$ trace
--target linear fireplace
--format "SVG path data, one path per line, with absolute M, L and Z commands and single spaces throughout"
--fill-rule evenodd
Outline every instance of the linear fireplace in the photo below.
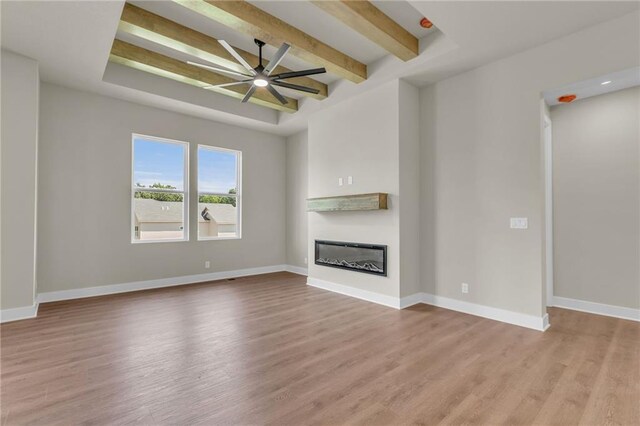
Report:
M 315 264 L 377 275 L 387 276 L 387 246 L 346 242 L 315 240 Z

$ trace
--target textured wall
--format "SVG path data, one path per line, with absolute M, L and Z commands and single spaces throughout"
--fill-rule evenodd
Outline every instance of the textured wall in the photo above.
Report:
M 3 50 L 1 54 L 2 69 L 1 74 L 2 78 L 1 155 L 1 199 L 2 204 L 1 227 L 1 308 L 6 309 L 30 306 L 34 303 L 36 290 L 35 257 L 36 237 L 37 175 L 39 77 L 38 64 L 31 59 Z
M 53 291 L 281 264 L 286 260 L 285 235 L 285 138 L 200 119 L 44 83 L 42 89 L 39 165 L 39 212 L 38 275 L 40 292 Z M 199 143 L 243 151 L 243 185 L 242 240 L 197 241 L 196 226 L 190 226 L 190 242 L 130 244 L 131 133 L 137 133 L 190 142 L 191 224 L 196 223 L 196 148 Z M 211 269 L 204 269 L 205 260 L 211 261 Z
M 540 99 L 542 91 L 640 65 L 640 38 L 637 13 L 604 23 L 442 81 L 423 89 L 421 95 L 421 215 L 422 279 L 426 292 L 536 316 L 544 315 L 544 189 L 542 136 Z M 509 229 L 509 217 L 529 217 L 528 230 Z M 469 283 L 469 294 L 461 294 L 462 282 Z
M 306 130 L 288 137 L 286 142 L 287 172 L 286 192 L 287 200 L 287 264 L 306 269 L 305 259 L 307 255 L 308 228 L 307 221 L 306 203 L 308 184 L 308 135 Z
M 551 113 L 553 138 L 554 294 L 562 297 L 640 309 L 640 87 L 589 98 L 553 108 Z

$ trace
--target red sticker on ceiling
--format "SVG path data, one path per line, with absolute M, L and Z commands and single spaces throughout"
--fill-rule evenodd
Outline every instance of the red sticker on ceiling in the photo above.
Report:
M 575 100 L 576 99 L 576 95 L 574 94 L 567 94 L 569 95 L 565 95 L 558 97 L 558 101 L 562 103 L 569 103 Z

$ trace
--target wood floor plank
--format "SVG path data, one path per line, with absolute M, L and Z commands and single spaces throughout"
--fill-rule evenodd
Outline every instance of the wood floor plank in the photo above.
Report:
M 552 327 L 544 333 L 421 304 L 399 311 L 305 285 L 305 277 L 284 272 L 192 285 L 42 304 L 37 318 L 0 325 L 0 395 L 1 425 L 140 424 L 273 424 L 335 425 L 340 424 L 386 425 L 397 424 L 623 424 L 640 424 L 640 323 L 558 309 L 550 309 Z

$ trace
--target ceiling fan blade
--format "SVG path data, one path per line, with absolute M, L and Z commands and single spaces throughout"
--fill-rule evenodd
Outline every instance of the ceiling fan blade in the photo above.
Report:
M 286 79 L 290 78 L 306 76 L 311 75 L 326 73 L 326 68 L 317 68 L 315 69 L 311 69 L 300 71 L 287 72 L 279 74 L 272 76 L 272 79 Z
M 288 103 L 287 99 L 282 96 L 272 85 L 268 85 L 267 88 L 272 95 L 283 105 Z
M 232 46 L 227 43 L 227 42 L 223 40 L 219 40 L 219 42 L 233 57 L 251 73 L 251 75 L 256 75 L 257 73 L 246 61 L 246 60 L 239 55 Z
M 294 84 L 287 83 L 282 81 L 273 81 L 270 83 L 277 86 L 284 87 L 290 89 L 301 91 L 314 94 L 318 94 L 319 90 L 307 87 Z
M 215 85 L 211 85 L 202 87 L 204 89 L 210 90 L 216 88 L 232 86 L 241 84 L 245 84 L 252 81 L 252 78 L 248 80 L 236 81 L 232 82 Z
M 268 64 L 264 70 L 264 72 L 268 77 L 273 70 L 277 67 L 287 53 L 291 47 L 288 43 L 283 43 L 282 45 Z
M 244 103 L 245 103 L 249 100 L 256 90 L 256 86 L 254 85 L 252 85 L 245 95 L 241 102 Z
M 225 73 L 236 76 L 248 77 L 252 77 L 252 75 L 241 73 L 231 70 L 211 66 L 190 61 L 187 61 L 187 64 L 195 66 L 212 71 Z

